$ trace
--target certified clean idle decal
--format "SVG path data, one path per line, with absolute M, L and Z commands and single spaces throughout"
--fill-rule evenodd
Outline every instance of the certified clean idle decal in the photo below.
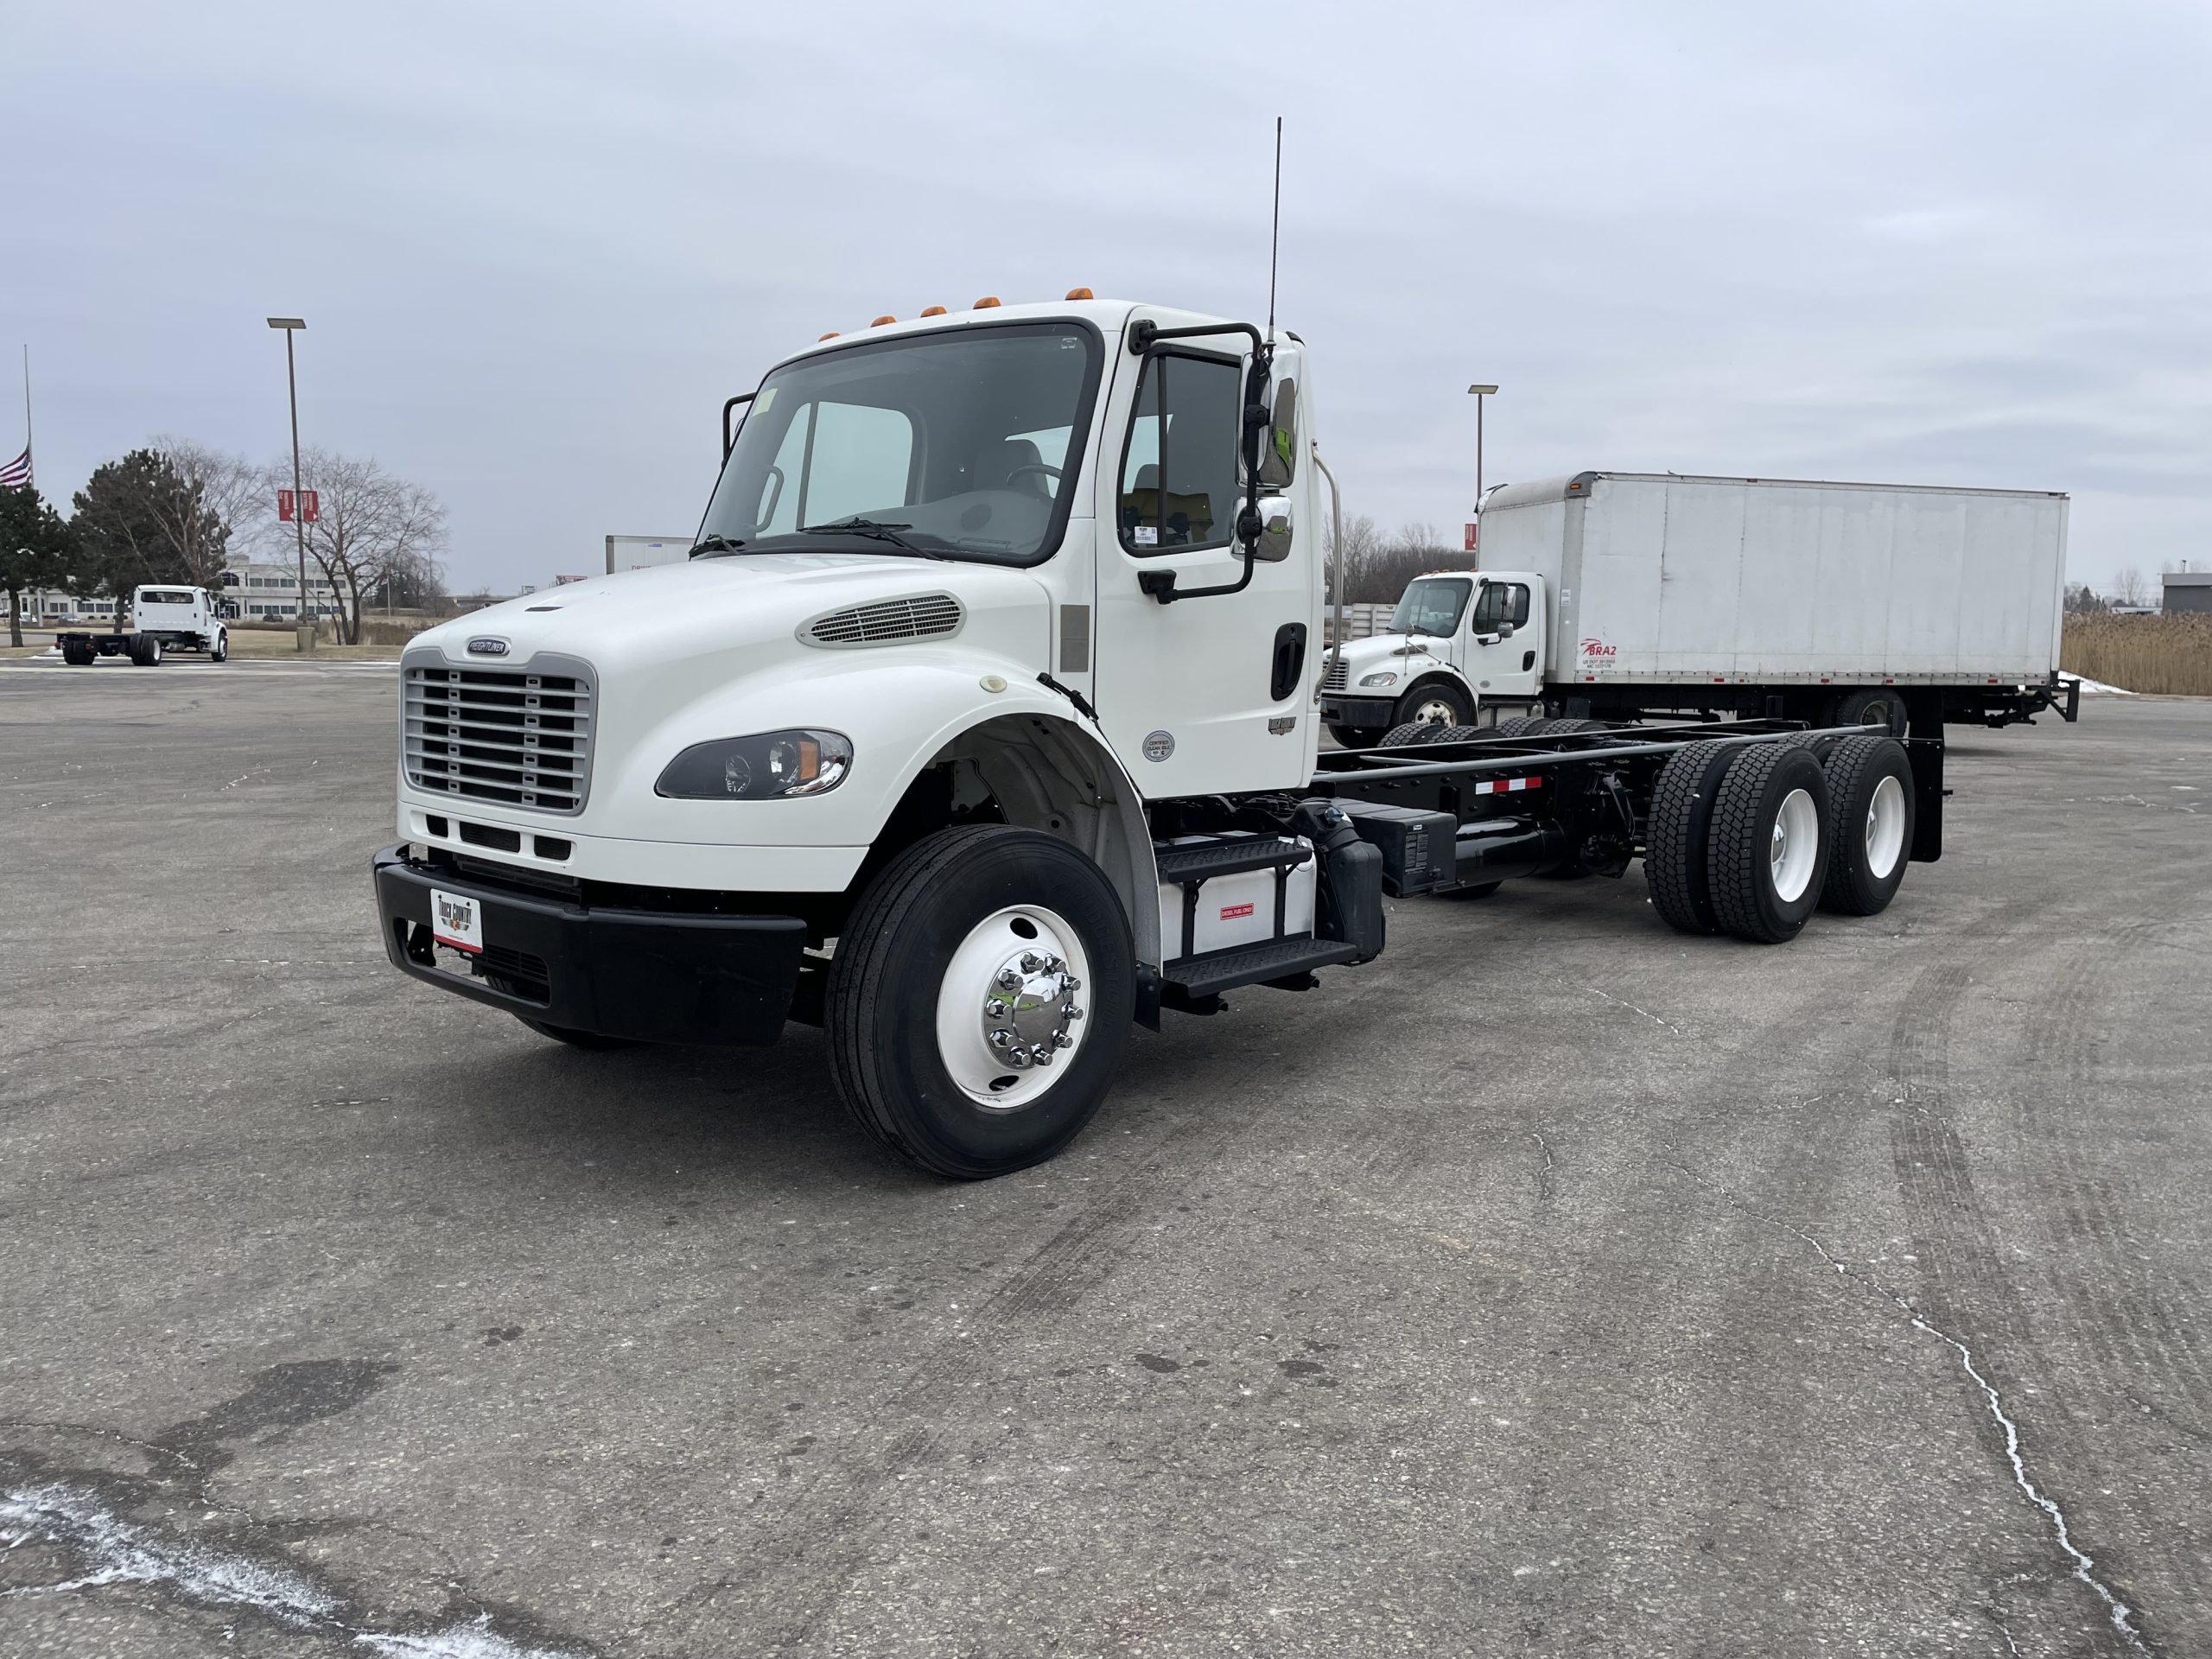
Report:
M 1162 762 L 1170 758 L 1174 751 L 1175 741 L 1172 734 L 1165 730 L 1156 730 L 1145 736 L 1141 747 L 1144 757 L 1149 761 Z

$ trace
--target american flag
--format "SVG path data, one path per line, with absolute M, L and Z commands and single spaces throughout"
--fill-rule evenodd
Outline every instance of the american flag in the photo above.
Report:
M 31 450 L 28 448 L 14 461 L 0 467 L 0 488 L 22 488 L 32 483 Z

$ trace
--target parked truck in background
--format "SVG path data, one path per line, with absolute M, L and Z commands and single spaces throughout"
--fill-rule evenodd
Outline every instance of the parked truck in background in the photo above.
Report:
M 227 660 L 227 631 L 220 613 L 220 601 L 202 588 L 162 585 L 136 587 L 130 602 L 130 632 L 76 631 L 58 632 L 55 639 L 67 664 L 90 665 L 100 656 L 125 656 L 136 665 L 157 665 L 167 651 L 198 651 L 217 664 Z
M 1400 724 L 1484 725 L 1530 712 L 1611 719 L 1719 715 L 1790 718 L 1826 724 L 1875 718 L 1901 737 L 1912 720 L 2006 725 L 2050 708 L 2073 720 L 2079 690 L 2059 684 L 2068 498 L 2058 493 L 1594 472 L 1493 491 L 1481 517 L 1480 569 L 1436 572 L 1410 583 L 1388 633 L 1349 644 L 1323 689 L 1325 720 L 1345 747 L 1371 746 Z
M 824 1027 L 826 1070 L 858 1122 L 899 1156 L 950 1178 L 989 1177 L 1051 1157 L 1083 1128 L 1112 1084 L 1131 1026 L 1224 1011 L 1224 994 L 1249 985 L 1331 1000 L 1319 973 L 1383 954 L 1386 895 L 1483 894 L 1517 875 L 1624 873 L 1640 857 L 1656 914 L 1682 931 L 1783 943 L 1820 908 L 1863 917 L 1888 905 L 1910 860 L 1941 855 L 1942 736 L 1778 721 L 1618 728 L 1589 717 L 1421 729 L 1421 742 L 1352 752 L 1321 747 L 1325 524 L 1342 516 L 1316 437 L 1312 354 L 1295 334 L 1075 292 L 1064 303 L 933 312 L 805 346 L 768 372 L 734 435 L 689 558 L 504 603 L 419 635 L 401 658 L 397 843 L 372 861 L 379 931 L 395 968 L 573 1046 L 772 1043 L 791 1020 Z
M 625 571 L 683 562 L 688 558 L 693 538 L 688 536 L 660 537 L 610 535 L 606 537 L 606 575 L 614 575 Z

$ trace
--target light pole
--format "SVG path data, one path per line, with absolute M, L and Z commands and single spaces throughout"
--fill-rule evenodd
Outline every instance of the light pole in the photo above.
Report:
M 1478 412 L 1477 456 L 1477 498 L 1475 511 L 1478 526 L 1482 509 L 1484 467 L 1483 461 L 1484 403 L 1487 396 L 1497 394 L 1499 389 L 1496 385 L 1479 384 L 1469 385 L 1468 392 L 1476 397 Z
M 296 649 L 305 653 L 314 649 L 315 623 L 308 607 L 308 590 L 305 568 L 304 508 L 298 430 L 296 372 L 293 342 L 293 334 L 307 327 L 302 318 L 272 317 L 267 319 L 270 327 L 285 332 L 295 486 L 293 493 L 293 518 L 295 523 L 298 577 L 298 625 L 296 633 Z

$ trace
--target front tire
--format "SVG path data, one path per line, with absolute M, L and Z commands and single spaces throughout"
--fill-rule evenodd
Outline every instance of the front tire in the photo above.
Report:
M 1359 728 L 1332 723 L 1326 728 L 1339 747 L 1348 750 L 1362 750 L 1376 746 L 1385 734 L 1378 728 Z
M 1398 702 L 1396 715 L 1397 722 L 1451 727 L 1472 724 L 1474 713 L 1471 698 L 1458 687 L 1446 682 L 1433 682 L 1410 690 Z
M 829 972 L 825 1017 L 834 1083 L 856 1122 L 885 1147 L 918 1167 L 954 1180 L 987 1179 L 1038 1164 L 1061 1151 L 1094 1116 L 1116 1076 L 1135 1009 L 1135 963 L 1127 917 L 1102 870 L 1064 842 L 1032 830 L 981 824 L 937 831 L 896 856 L 865 890 L 845 926 Z
M 226 661 L 228 653 L 227 632 L 219 632 L 208 653 L 211 662 L 220 664 Z

